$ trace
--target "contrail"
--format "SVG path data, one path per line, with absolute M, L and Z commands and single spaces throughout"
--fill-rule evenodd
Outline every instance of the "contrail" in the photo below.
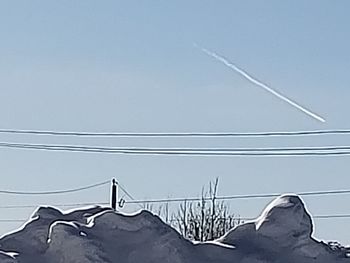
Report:
M 209 50 L 199 46 L 196 44 L 194 44 L 195 47 L 200 49 L 201 51 L 217 60 L 221 62 L 225 65 L 241 75 L 248 80 L 254 84 L 262 88 L 270 93 L 294 107 L 313 118 L 321 122 L 326 122 L 326 120 L 319 115 L 309 110 L 292 100 L 271 88 L 265 84 L 255 78 L 246 72 L 242 69 L 232 63 L 225 58 Z

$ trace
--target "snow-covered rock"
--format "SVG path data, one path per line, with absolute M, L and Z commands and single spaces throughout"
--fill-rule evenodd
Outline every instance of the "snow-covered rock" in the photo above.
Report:
M 115 212 L 109 208 L 97 207 L 76 210 L 64 213 L 52 207 L 39 207 L 29 221 L 19 230 L 4 236 L 0 240 L 0 263 L 89 263 L 93 262 L 106 263 L 249 263 L 310 263 L 314 262 L 325 263 L 350 263 L 350 258 L 346 255 L 349 251 L 341 246 L 329 245 L 312 238 L 313 226 L 312 220 L 299 196 L 287 195 L 278 198 L 268 205 L 261 215 L 255 220 L 239 226 L 229 232 L 221 238 L 213 242 L 195 244 L 185 239 L 175 230 L 161 221 L 161 219 L 149 212 L 143 211 L 134 215 L 126 215 Z

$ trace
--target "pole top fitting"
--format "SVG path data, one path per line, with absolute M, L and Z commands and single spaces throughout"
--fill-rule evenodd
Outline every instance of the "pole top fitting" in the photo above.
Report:
M 115 178 L 112 179 L 112 184 L 115 185 L 117 184 L 117 182 Z

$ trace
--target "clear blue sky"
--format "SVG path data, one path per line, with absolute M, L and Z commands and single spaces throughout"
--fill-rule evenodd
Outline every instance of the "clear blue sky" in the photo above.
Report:
M 11 1 L 0 3 L 0 89 L 1 93 L 0 114 L 0 128 L 82 131 L 161 132 L 287 131 L 317 129 L 349 128 L 349 91 L 350 47 L 349 17 L 350 1 L 219 1 L 81 1 Z M 172 196 L 197 196 L 202 186 L 217 176 L 221 178 L 220 195 L 278 192 L 291 192 L 350 188 L 349 157 L 269 158 L 127 156 L 74 153 L 61 153 L 0 149 L 1 189 L 45 190 L 72 187 L 117 177 L 138 198 L 154 198 Z M 346 145 L 350 137 L 331 136 L 314 138 L 250 139 L 81 139 L 1 135 L 0 141 L 81 144 L 117 146 L 236 147 Z M 319 123 L 255 86 L 193 47 L 194 42 L 218 52 L 278 90 L 327 118 L 326 124 Z M 108 201 L 108 187 L 84 193 L 48 198 L 1 196 L 0 205 L 13 204 L 101 201 Z M 350 196 L 305 198 L 311 212 L 315 214 L 340 214 L 349 213 Z M 348 228 L 350 219 L 316 220 L 316 236 L 326 239 L 336 239 L 349 244 Z M 256 216 L 269 200 L 231 202 L 232 210 L 243 216 Z M 2 219 L 28 217 L 32 209 L 1 211 Z M 14 228 L 17 224 L 0 224 L 1 234 Z

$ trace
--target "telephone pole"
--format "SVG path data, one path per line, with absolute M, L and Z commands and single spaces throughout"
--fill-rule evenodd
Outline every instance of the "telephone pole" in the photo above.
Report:
M 116 208 L 118 201 L 118 184 L 114 177 L 112 180 L 111 195 L 111 206 L 113 210 L 116 210 Z

